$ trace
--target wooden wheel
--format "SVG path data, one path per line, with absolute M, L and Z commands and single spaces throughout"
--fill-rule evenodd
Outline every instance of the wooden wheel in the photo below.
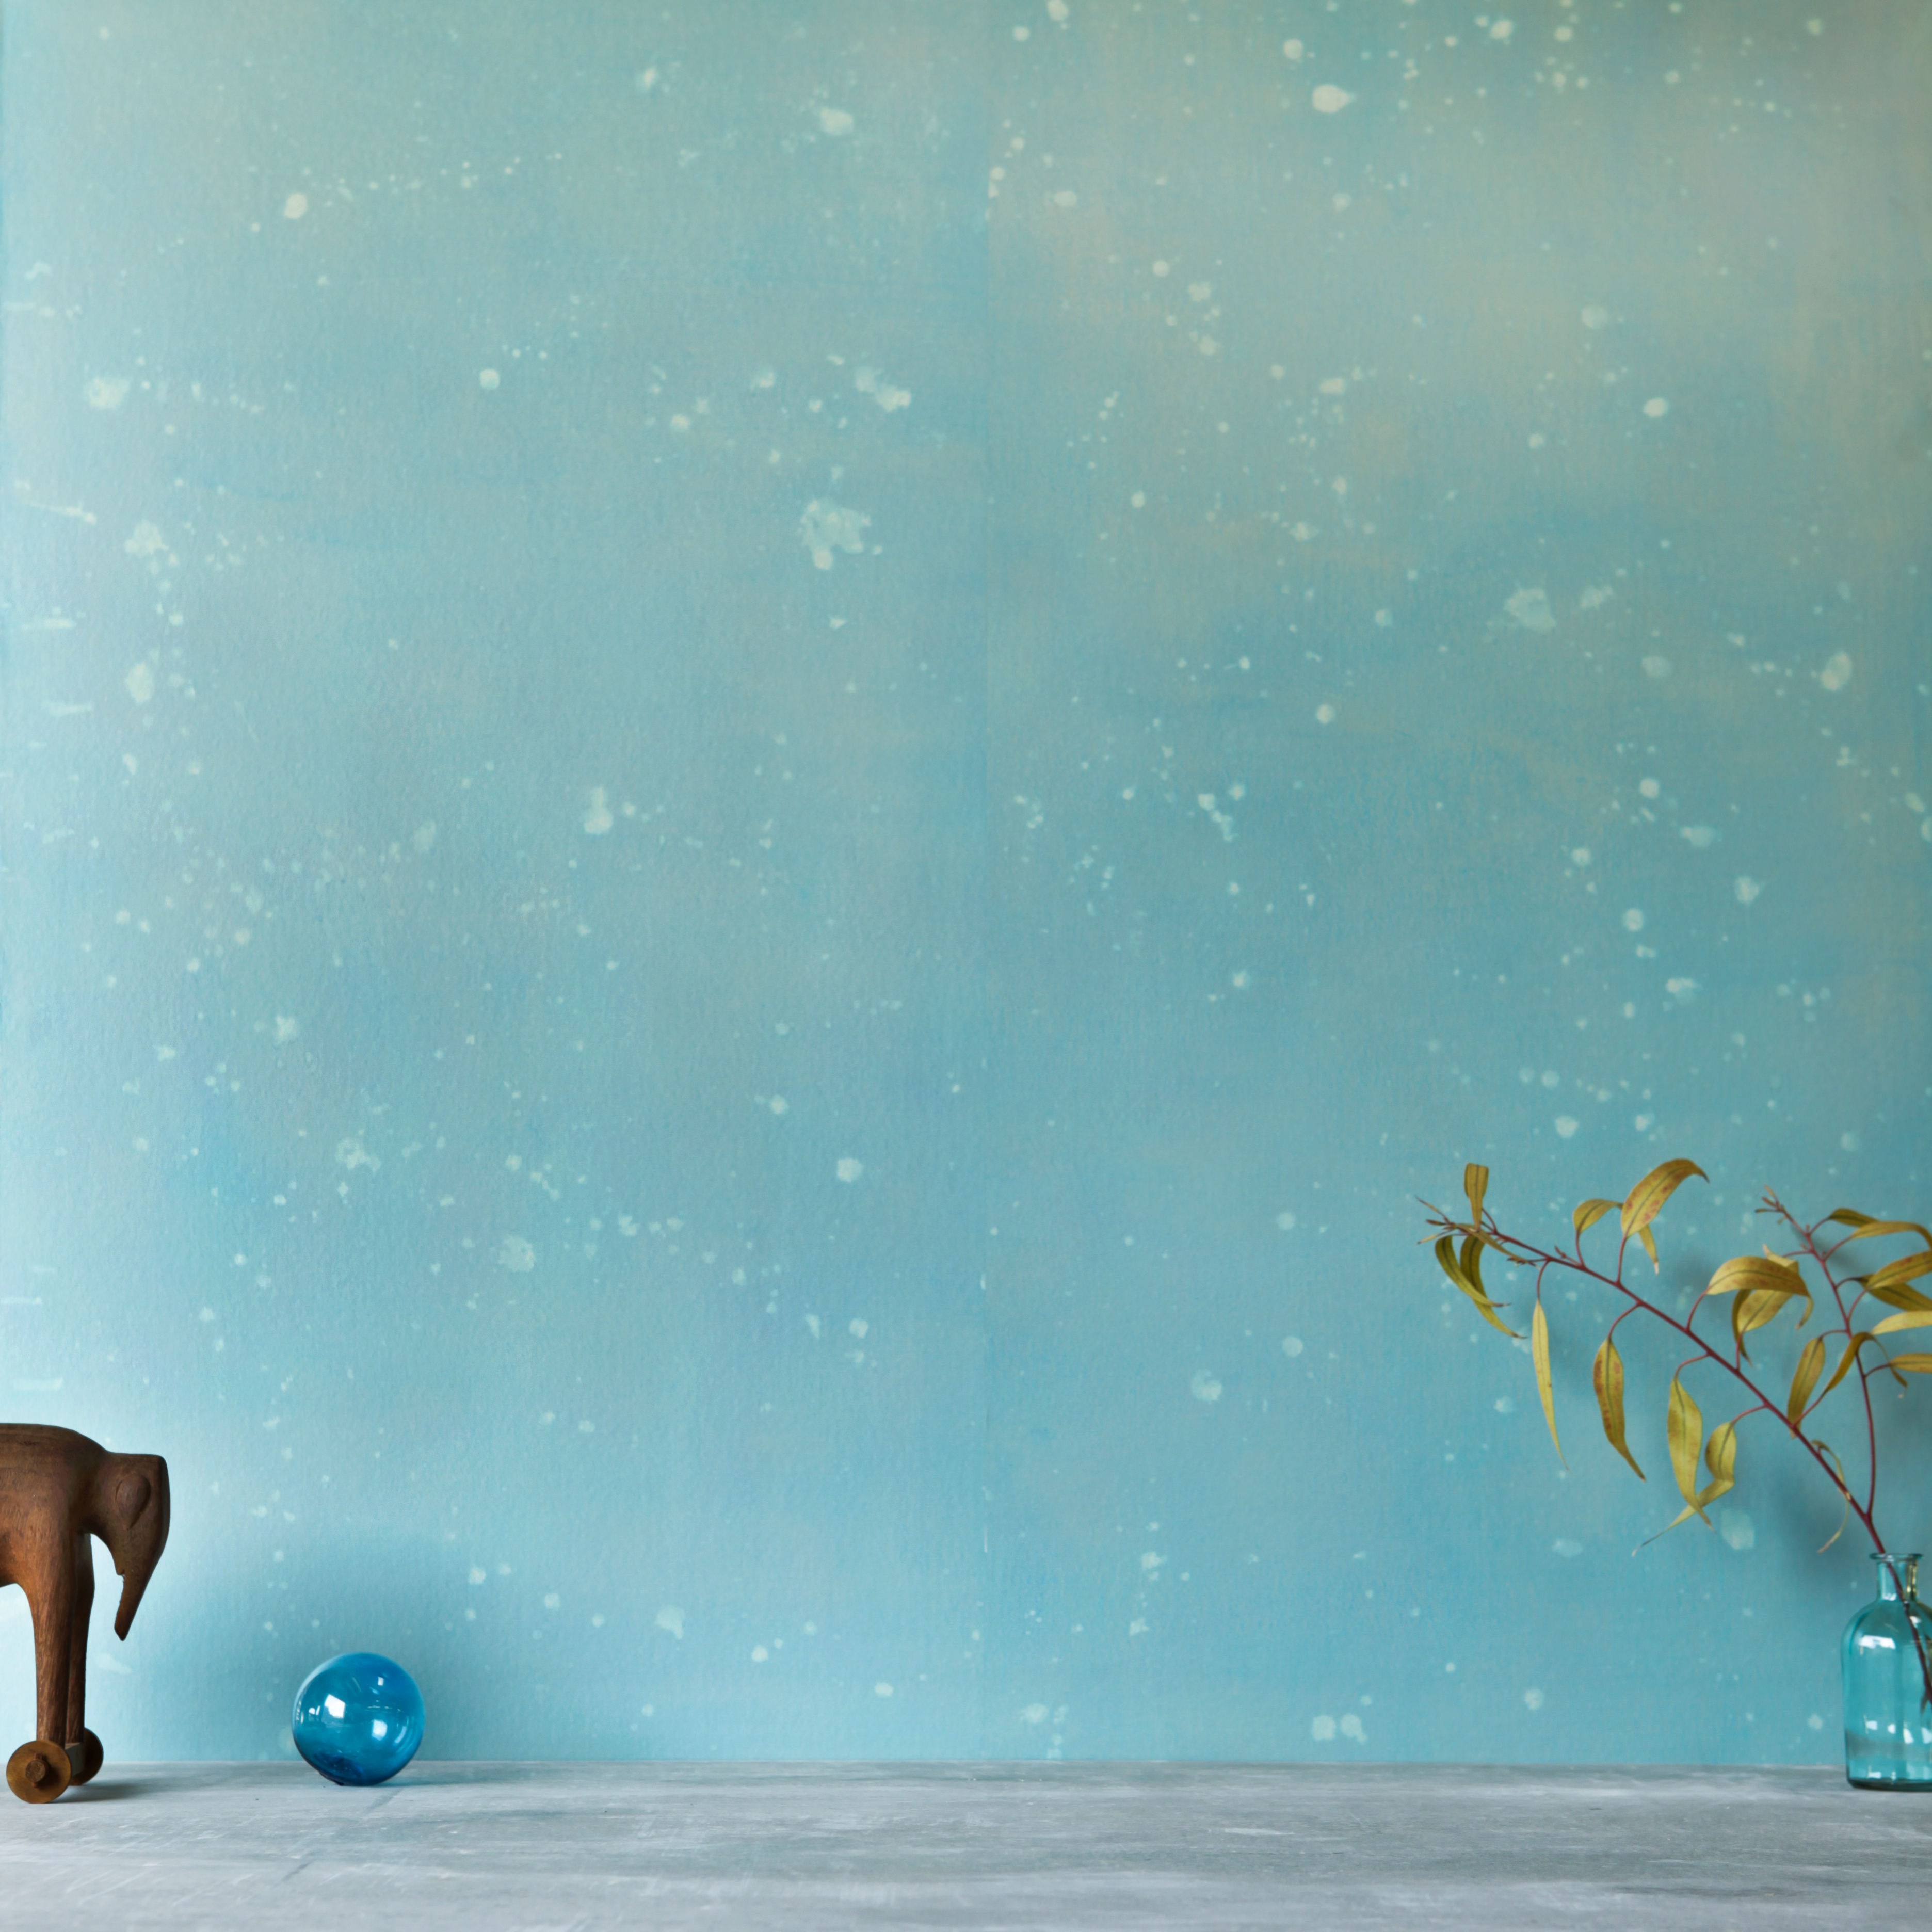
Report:
M 72 1780 L 72 1764 L 64 1748 L 46 1740 L 34 1740 L 18 1748 L 9 1759 L 7 1774 L 8 1785 L 17 1797 L 31 1804 L 50 1803 L 66 1790 Z
M 73 1768 L 71 1782 L 75 1785 L 86 1784 L 97 1774 L 104 1762 L 104 1750 L 97 1735 L 84 1726 L 80 1740 L 70 1742 L 67 1751 Z

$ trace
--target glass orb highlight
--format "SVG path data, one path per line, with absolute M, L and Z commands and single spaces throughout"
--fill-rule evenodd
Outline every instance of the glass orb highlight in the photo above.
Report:
M 425 1710 L 418 1688 L 409 1674 L 391 1659 L 370 1652 L 342 1654 L 321 1664 L 304 1680 L 294 1700 L 291 1724 L 295 1743 L 302 1757 L 323 1777 L 340 1785 L 366 1786 L 386 1781 L 411 1760 L 422 1739 Z

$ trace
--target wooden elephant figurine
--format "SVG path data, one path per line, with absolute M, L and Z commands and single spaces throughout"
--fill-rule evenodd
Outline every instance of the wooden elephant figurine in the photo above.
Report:
M 84 1726 L 86 1647 L 94 1588 L 91 1536 L 104 1542 L 124 1583 L 114 1628 L 124 1641 L 166 1542 L 170 1517 L 167 1466 L 160 1456 L 116 1454 L 74 1431 L 47 1426 L 0 1424 L 0 1584 L 19 1583 L 28 1596 L 34 1631 L 38 1738 L 14 1752 L 7 1767 L 8 1786 L 27 1802 L 49 1802 L 73 1783 L 86 1783 L 99 1769 L 104 1756 L 99 1739 Z

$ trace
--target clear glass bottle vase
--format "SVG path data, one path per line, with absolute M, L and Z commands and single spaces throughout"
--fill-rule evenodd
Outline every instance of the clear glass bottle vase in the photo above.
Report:
M 1853 1786 L 1868 1789 L 1921 1789 L 1932 1792 L 1932 1690 L 1928 1690 L 1926 1659 L 1932 1654 L 1932 1611 L 1918 1600 L 1916 1579 L 1917 1554 L 1876 1553 L 1878 1595 L 1853 1617 L 1845 1630 L 1842 1648 L 1844 1729 L 1847 1778 Z

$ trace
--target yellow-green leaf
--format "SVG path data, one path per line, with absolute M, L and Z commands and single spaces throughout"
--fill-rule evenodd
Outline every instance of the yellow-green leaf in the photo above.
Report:
M 1573 1222 L 1576 1233 L 1580 1236 L 1605 1214 L 1618 1208 L 1621 1204 L 1615 1201 L 1599 1198 L 1592 1198 L 1578 1204 L 1573 1211 Z
M 1822 1370 L 1826 1348 L 1823 1336 L 1814 1336 L 1802 1351 L 1795 1371 L 1787 1402 L 1787 1419 L 1795 1430 L 1800 1420 Z
M 1471 1300 L 1486 1322 L 1511 1339 L 1521 1339 L 1519 1334 L 1500 1320 L 1494 1311 L 1501 1305 L 1492 1301 L 1480 1288 L 1471 1282 L 1459 1264 L 1454 1238 L 1444 1235 L 1434 1246 L 1438 1263 L 1449 1280 Z
M 1554 1412 L 1552 1390 L 1550 1371 L 1547 1322 L 1540 1298 L 1533 1306 L 1531 1336 L 1532 1352 L 1538 1392 L 1546 1422 L 1560 1460 L 1563 1460 Z
M 1842 1463 L 1834 1450 L 1822 1441 L 1814 1438 L 1814 1445 L 1822 1456 L 1829 1458 L 1834 1480 L 1840 1490 L 1844 1502 L 1840 1525 L 1817 1552 L 1821 1554 L 1838 1540 L 1849 1522 L 1852 1498 L 1851 1492 L 1844 1477 Z
M 1735 1486 L 1736 1436 L 1734 1424 L 1727 1421 L 1713 1432 L 1706 1452 L 1706 1460 L 1714 1480 L 1689 1496 L 1685 1506 L 1658 1535 L 1666 1534 L 1694 1514 L 1708 1522 L 1704 1512 L 1708 1504 Z
M 1873 1339 L 1873 1331 L 1860 1331 L 1852 1335 L 1837 1366 L 1819 1395 L 1820 1402 L 1837 1387 L 1853 1366 L 1859 1348 Z
M 1464 1239 L 1459 1250 L 1458 1262 L 1462 1272 L 1478 1289 L 1487 1294 L 1480 1276 L 1480 1259 L 1483 1244 L 1479 1238 L 1472 1236 Z
M 1622 1233 L 1626 1237 L 1647 1226 L 1679 1185 L 1692 1174 L 1708 1180 L 1702 1168 L 1688 1159 L 1676 1158 L 1660 1164 L 1637 1183 L 1622 1204 L 1621 1223 Z
M 1486 1166 L 1472 1162 L 1466 1165 L 1464 1184 L 1470 1208 L 1471 1222 L 1479 1228 L 1482 1221 L 1483 1206 L 1490 1172 Z
M 1667 1411 L 1667 1435 L 1673 1468 L 1680 1491 L 1692 1508 L 1702 1514 L 1697 1502 L 1696 1464 L 1702 1440 L 1701 1411 L 1678 1376 L 1672 1376 Z
M 1646 1540 L 1646 1544 L 1658 1540 L 1658 1537 L 1667 1533 L 1697 1512 L 1694 1504 L 1687 1504 L 1663 1530 Z
M 1890 1357 L 1888 1364 L 1892 1369 L 1912 1373 L 1932 1374 L 1932 1353 L 1909 1353 Z
M 1648 1480 L 1626 1444 L 1624 1400 L 1624 1367 L 1612 1340 L 1606 1335 L 1593 1361 L 1592 1380 L 1599 1403 L 1605 1435 L 1611 1446 L 1621 1454 L 1641 1480 Z
M 1705 1452 L 1705 1461 L 1714 1480 L 1700 1492 L 1696 1500 L 1702 1506 L 1733 1487 L 1736 1456 L 1736 1430 L 1734 1423 L 1725 1422 L 1713 1432 Z
M 1879 1335 L 1932 1325 L 1932 1310 L 1908 1311 L 1884 1318 L 1876 1324 L 1873 1334 Z
M 1757 1286 L 1738 1294 L 1732 1306 L 1733 1340 L 1741 1352 L 1744 1352 L 1744 1336 L 1773 1320 L 1787 1302 L 1798 1297 L 1798 1289 Z M 1806 1297 L 1806 1315 L 1810 1312 L 1809 1298 Z
M 1654 1237 L 1648 1225 L 1636 1229 L 1638 1237 L 1653 1265 L 1654 1271 L 1661 1272 Z
M 1848 1208 L 1839 1208 L 1826 1218 L 1832 1221 L 1853 1227 L 1856 1232 L 1846 1238 L 1848 1241 L 1908 1232 L 1917 1234 L 1929 1246 L 1932 1246 L 1932 1232 L 1920 1224 L 1907 1222 L 1878 1220 Z
M 1717 1295 L 1743 1289 L 1769 1288 L 1788 1294 L 1808 1294 L 1797 1265 L 1783 1258 L 1768 1254 L 1738 1256 L 1724 1262 L 1714 1274 L 1703 1294 Z
M 1864 1292 L 1887 1305 L 1899 1309 L 1921 1312 L 1932 1310 L 1932 1300 L 1914 1288 L 1898 1283 L 1880 1283 L 1876 1276 L 1866 1283 Z
M 1876 1292 L 1912 1281 L 1932 1271 L 1932 1248 L 1902 1257 L 1886 1264 L 1874 1272 L 1866 1282 L 1869 1292 Z

